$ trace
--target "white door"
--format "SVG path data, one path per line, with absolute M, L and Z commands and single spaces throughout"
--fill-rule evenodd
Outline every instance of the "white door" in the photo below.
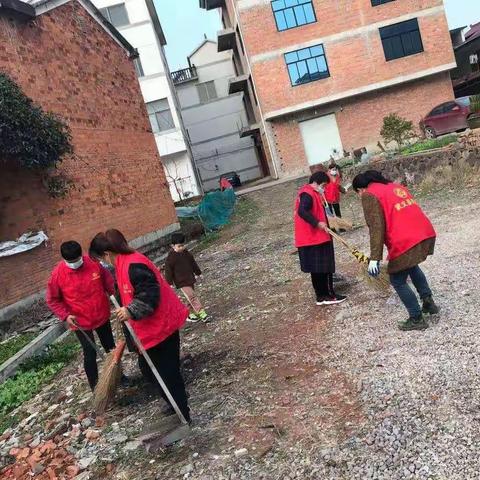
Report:
M 329 161 L 330 157 L 338 158 L 335 152 L 340 153 L 343 157 L 343 149 L 337 124 L 335 114 L 330 114 L 309 120 L 303 121 L 299 123 L 308 162 L 309 165 L 315 165 L 320 163 Z

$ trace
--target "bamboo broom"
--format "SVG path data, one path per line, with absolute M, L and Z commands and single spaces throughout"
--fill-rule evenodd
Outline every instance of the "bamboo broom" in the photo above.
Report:
M 331 236 L 345 247 L 353 257 L 357 260 L 362 276 L 370 285 L 383 291 L 387 291 L 390 290 L 390 282 L 386 270 L 381 270 L 379 275 L 377 277 L 373 277 L 368 274 L 368 266 L 370 259 L 367 255 L 362 252 L 355 247 L 351 245 L 340 236 L 327 227 L 326 230 Z
M 115 320 L 117 344 L 114 350 L 108 353 L 106 357 L 96 386 L 94 392 L 93 403 L 94 409 L 97 414 L 103 414 L 108 406 L 112 402 L 118 387 L 122 373 L 122 369 L 121 360 L 126 344 L 125 340 L 119 327 L 119 322 Z
M 325 211 L 327 214 L 328 222 L 331 228 L 338 231 L 341 230 L 352 230 L 353 226 L 352 222 L 336 215 L 334 210 L 330 208 L 328 203 L 324 194 L 322 194 L 322 197 L 324 205 Z M 328 215 L 328 212 L 331 212 L 332 216 Z

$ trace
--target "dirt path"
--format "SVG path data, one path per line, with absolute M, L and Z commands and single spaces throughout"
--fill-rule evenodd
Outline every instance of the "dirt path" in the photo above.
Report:
M 440 233 L 436 255 L 425 264 L 442 309 L 441 320 L 424 333 L 400 333 L 394 323 L 405 315 L 394 296 L 383 298 L 356 278 L 356 269 L 345 252 L 337 247 L 337 270 L 347 278 L 338 288 L 350 297 L 344 305 L 330 309 L 315 306 L 308 277 L 299 272 L 297 255 L 292 255 L 292 208 L 296 182 L 252 194 L 239 204 L 239 217 L 220 239 L 197 256 L 205 275 L 199 291 L 213 317 L 212 323 L 191 325 L 184 333 L 185 372 L 196 424 L 191 438 L 155 456 L 133 447 L 125 452 L 126 437 L 132 441 L 139 431 L 158 417 L 162 402 L 138 387 L 129 390 L 107 416 L 107 425 L 96 442 L 78 441 L 77 457 L 95 456 L 85 478 L 172 479 L 220 480 L 225 479 L 406 479 L 410 478 L 453 479 L 480 478 L 478 414 L 480 384 L 477 357 L 480 345 L 477 333 L 479 262 L 480 199 L 477 190 L 420 199 Z M 83 378 L 67 377 L 73 391 L 70 404 L 58 393 L 66 387 L 59 381 L 26 407 L 32 411 L 44 402 L 56 402 L 73 416 L 85 410 L 88 400 Z M 365 228 L 347 234 L 345 238 L 364 248 L 367 243 Z M 343 210 L 358 221 L 361 217 L 357 200 L 352 196 Z M 126 363 L 131 376 L 138 374 L 132 358 Z

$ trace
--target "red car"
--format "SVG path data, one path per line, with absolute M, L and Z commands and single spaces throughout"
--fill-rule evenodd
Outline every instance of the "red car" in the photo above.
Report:
M 468 127 L 467 123 L 467 119 L 470 114 L 470 97 L 463 97 L 439 105 L 432 110 L 420 123 L 420 128 L 424 133 L 426 138 L 434 138 L 441 135 L 466 129 Z

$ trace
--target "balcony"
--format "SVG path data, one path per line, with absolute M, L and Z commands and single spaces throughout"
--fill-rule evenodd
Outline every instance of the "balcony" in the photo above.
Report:
M 217 8 L 221 8 L 225 6 L 225 0 L 199 0 L 199 4 L 200 8 L 208 10 L 216 9 Z
M 236 43 L 236 36 L 234 28 L 229 28 L 219 31 L 217 35 L 218 51 L 219 52 L 225 51 L 233 49 Z
M 229 94 L 232 94 L 241 92 L 248 93 L 248 86 L 249 74 L 245 74 L 236 77 L 229 80 Z
M 198 79 L 197 70 L 195 66 L 190 67 L 173 72 L 171 72 L 171 75 L 174 85 L 178 85 L 181 84 Z

